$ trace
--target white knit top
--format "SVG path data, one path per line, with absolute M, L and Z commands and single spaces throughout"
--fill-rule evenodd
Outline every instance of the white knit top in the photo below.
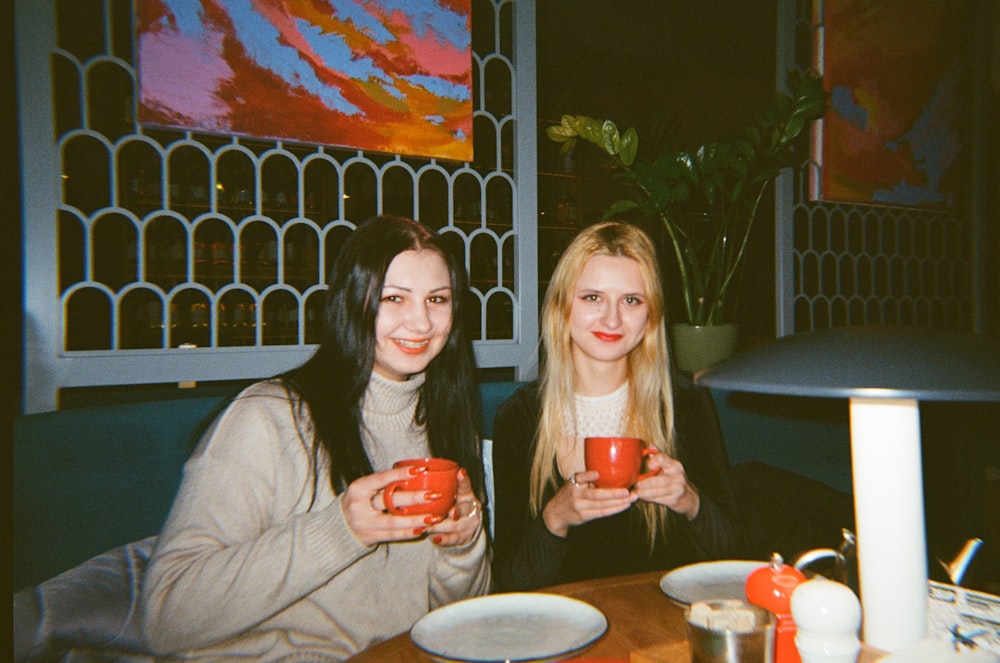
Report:
M 606 395 L 592 397 L 575 394 L 575 426 L 569 421 L 564 422 L 565 432 L 570 433 L 579 438 L 622 435 L 625 431 L 625 418 L 628 402 L 629 384 L 627 380 L 621 387 Z

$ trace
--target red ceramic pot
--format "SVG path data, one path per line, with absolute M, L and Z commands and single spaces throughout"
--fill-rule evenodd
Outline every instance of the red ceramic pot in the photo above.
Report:
M 804 574 L 792 566 L 784 563 L 780 554 L 773 552 L 770 565 L 753 571 L 748 578 L 745 587 L 747 600 L 772 612 L 777 618 L 774 659 L 775 663 L 802 663 L 795 642 L 796 626 L 791 613 L 791 597 L 794 590 L 800 583 L 806 580 Z

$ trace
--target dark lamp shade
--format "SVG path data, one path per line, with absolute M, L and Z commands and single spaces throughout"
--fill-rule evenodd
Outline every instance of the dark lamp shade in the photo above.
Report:
M 922 482 L 919 401 L 1000 401 L 1000 341 L 976 335 L 896 327 L 847 327 L 792 335 L 738 355 L 696 374 L 696 382 L 716 389 L 850 399 L 852 465 L 864 638 L 869 645 L 892 653 L 916 644 L 926 633 L 927 560 Z
M 742 353 L 698 373 L 694 378 L 698 384 L 725 390 L 821 397 L 903 398 L 944 401 L 1000 401 L 1000 339 L 973 334 L 898 327 L 844 327 L 792 335 Z

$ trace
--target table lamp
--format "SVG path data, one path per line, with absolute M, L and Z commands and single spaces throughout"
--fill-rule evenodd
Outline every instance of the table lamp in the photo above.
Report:
M 925 636 L 928 587 L 919 410 L 919 400 L 954 401 L 1000 401 L 1000 340 L 977 335 L 898 327 L 846 327 L 791 335 L 740 354 L 695 374 L 697 384 L 719 389 L 788 395 L 849 398 L 851 453 L 861 601 L 863 612 L 863 638 L 868 645 L 892 653 L 913 644 Z

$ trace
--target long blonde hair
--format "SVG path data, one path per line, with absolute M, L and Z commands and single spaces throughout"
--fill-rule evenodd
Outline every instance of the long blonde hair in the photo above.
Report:
M 530 480 L 530 503 L 533 514 L 541 513 L 545 493 L 548 488 L 558 489 L 564 479 L 559 476 L 557 461 L 557 442 L 563 431 L 564 415 L 575 412 L 574 377 L 569 320 L 577 281 L 588 260 L 597 255 L 624 257 L 637 261 L 645 286 L 648 310 L 647 328 L 642 340 L 628 355 L 629 394 L 625 419 L 628 435 L 643 439 L 646 443 L 670 455 L 675 455 L 672 387 L 664 317 L 664 300 L 655 248 L 647 235 L 636 226 L 616 221 L 607 221 L 590 226 L 577 235 L 562 255 L 554 271 L 541 313 L 541 332 L 545 363 L 540 382 L 541 410 Z M 666 507 L 640 500 L 637 504 L 645 522 L 651 549 L 666 527 Z

